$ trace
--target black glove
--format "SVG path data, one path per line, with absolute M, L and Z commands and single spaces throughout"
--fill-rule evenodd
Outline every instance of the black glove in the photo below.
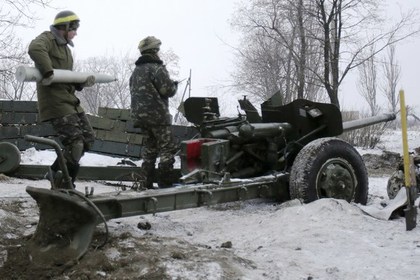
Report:
M 79 91 L 83 90 L 83 88 L 88 87 L 90 87 L 94 85 L 95 83 L 95 76 L 91 75 L 90 76 L 89 75 L 84 83 L 75 84 L 75 88 L 78 92 Z
M 48 78 L 54 74 L 54 72 L 53 71 L 49 71 L 45 73 L 44 73 L 43 77 L 44 79 Z
M 74 84 L 76 92 L 77 91 L 82 91 L 84 87 L 83 88 L 82 84 Z
M 41 81 L 41 84 L 44 85 L 50 85 L 54 77 L 54 72 L 52 71 L 47 71 L 49 72 L 44 73 L 43 77 Z

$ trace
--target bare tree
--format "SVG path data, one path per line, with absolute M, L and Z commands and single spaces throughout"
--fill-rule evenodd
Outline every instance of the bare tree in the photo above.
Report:
M 3 0 L 0 9 L 0 61 L 7 60 L 20 61 L 22 58 L 22 52 L 23 48 L 20 48 L 21 44 L 20 38 L 16 36 L 15 31 L 16 27 L 21 27 L 26 28 L 32 25 L 37 20 L 32 11 L 34 6 L 42 6 L 46 7 L 52 0 Z
M 385 84 L 382 89 L 384 95 L 387 99 L 389 108 L 392 112 L 396 112 L 400 109 L 398 108 L 399 104 L 399 96 L 397 90 L 397 86 L 400 79 L 400 75 L 401 69 L 396 58 L 396 47 L 393 45 L 388 48 L 387 56 L 383 65 L 384 78 L 385 80 L 384 82 Z
M 377 74 L 377 64 L 374 56 L 369 56 L 371 57 L 358 67 L 359 73 L 359 82 L 357 85 L 359 91 L 362 96 L 369 105 L 370 113 L 371 116 L 374 116 L 378 114 L 380 110 L 380 106 L 378 105 L 377 98 L 378 81 Z M 371 54 L 376 51 L 373 45 L 369 50 Z
M 127 53 L 126 55 L 120 57 L 112 56 L 92 57 L 85 60 L 79 61 L 74 71 L 100 73 L 108 74 L 117 78 L 117 81 L 104 84 L 96 84 L 92 87 L 84 88 L 78 95 L 87 112 L 95 114 L 97 113 L 99 107 L 122 108 L 129 108 L 130 104 L 129 86 L 128 84 L 131 73 L 134 66 Z
M 172 49 L 167 49 L 169 50 L 161 50 L 159 53 L 160 58 L 163 60 L 172 79 L 177 80 L 179 79 L 179 57 L 178 55 L 174 53 Z
M 21 100 L 33 100 L 36 96 L 36 87 L 35 83 L 27 83 L 19 82 L 15 79 L 16 61 L 10 60 L 3 60 L 1 66 L 4 68 L 0 76 L 0 99 Z M 30 64 L 29 60 L 25 57 L 20 61 L 24 64 Z
M 283 57 L 284 52 L 277 48 L 275 42 L 268 42 L 257 37 L 252 40 L 248 40 L 249 49 L 240 52 L 241 58 L 237 63 L 237 71 L 232 75 L 237 89 L 247 93 L 251 96 L 251 100 L 254 98 L 259 101 L 265 100 L 278 91 L 282 92 L 285 99 L 290 99 L 290 84 L 287 78 L 284 78 L 284 73 L 288 72 L 291 59 L 287 60 L 287 57 Z
M 403 14 L 399 20 L 392 26 L 388 29 L 384 28 L 384 19 L 380 16 L 379 7 L 383 1 L 373 0 L 316 0 L 317 10 L 316 16 L 323 34 L 319 39 L 322 44 L 323 54 L 324 60 L 322 81 L 330 99 L 331 103 L 335 104 L 340 107 L 338 96 L 339 88 L 343 80 L 350 71 L 382 51 L 387 47 L 416 34 L 420 32 L 419 26 L 414 26 L 414 19 L 416 19 L 416 11 L 411 11 L 407 14 Z M 363 51 L 375 45 L 377 49 L 372 53 Z
M 35 6 L 39 6 L 48 7 L 51 0 L 3 0 L 0 7 L 0 98 L 14 99 L 15 100 L 27 99 L 31 100 L 34 96 L 35 91 L 33 85 L 18 83 L 15 81 L 14 76 L 16 66 L 29 63 L 26 51 L 22 44 L 21 39 L 17 36 L 15 31 L 17 27 L 26 28 L 33 25 L 36 20 L 37 20 L 32 11 Z
M 316 100 L 319 89 L 313 73 L 308 70 L 318 68 L 311 63 L 317 64 L 320 60 L 315 57 L 319 54 L 313 51 L 318 43 L 306 34 L 312 30 L 314 25 L 306 10 L 312 7 L 311 1 L 303 0 L 296 1 L 288 0 L 255 0 L 247 7 L 243 7 L 237 12 L 237 16 L 234 20 L 234 26 L 244 33 L 243 42 L 238 49 L 238 56 L 237 71 L 232 75 L 237 89 L 247 92 L 261 100 L 265 100 L 277 92 L 282 92 L 283 103 L 287 103 L 296 98 L 306 98 Z
M 384 49 L 420 32 L 419 27 L 414 24 L 417 18 L 417 10 L 412 10 L 398 18 L 393 24 L 391 20 L 386 21 L 380 9 L 383 1 L 375 0 L 254 0 L 250 3 L 247 3 L 237 11 L 234 24 L 243 34 L 243 41 L 238 50 L 238 60 L 237 71 L 232 75 L 238 89 L 264 97 L 279 91 L 283 94 L 285 103 L 296 98 L 320 99 L 318 95 L 311 94 L 319 92 L 319 84 L 324 88 L 331 103 L 335 104 L 340 107 L 338 95 L 340 86 L 347 74 L 372 57 L 383 51 Z M 375 46 L 375 53 L 367 52 L 371 46 Z

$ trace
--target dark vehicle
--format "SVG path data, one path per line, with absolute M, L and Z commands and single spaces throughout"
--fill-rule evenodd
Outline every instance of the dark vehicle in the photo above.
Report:
M 245 98 L 239 101 L 241 108 L 247 113 L 234 118 L 220 118 L 217 98 L 190 98 L 184 103 L 186 119 L 198 127 L 202 138 L 182 142 L 182 153 L 181 151 L 183 182 L 215 182 L 227 176 L 231 178 L 247 178 L 282 172 L 288 177 L 284 192 L 289 194 L 282 199 L 298 198 L 308 202 L 325 197 L 337 198 L 364 204 L 367 202 L 368 186 L 368 178 L 366 168 L 360 155 L 351 145 L 336 137 L 346 131 L 381 122 L 395 119 L 395 114 L 387 114 L 366 119 L 342 123 L 341 113 L 335 105 L 331 104 L 318 103 L 300 99 L 283 106 L 276 105 L 275 96 L 261 105 L 261 116 L 252 104 Z

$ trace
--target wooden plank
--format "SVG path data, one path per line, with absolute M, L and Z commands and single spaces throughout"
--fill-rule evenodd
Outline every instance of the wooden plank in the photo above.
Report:
M 130 157 L 135 158 L 140 158 L 141 146 L 129 143 L 120 143 L 116 142 L 104 141 L 99 139 L 95 139 L 95 141 L 91 148 L 90 152 L 95 152 L 101 154 L 120 156 Z M 23 151 L 30 148 L 34 148 L 38 150 L 42 150 L 51 149 L 51 146 L 46 145 L 42 144 L 29 142 L 22 138 L 12 138 L 10 139 L 3 139 L 2 141 L 11 143 L 17 146 L 20 151 Z M 54 140 L 62 147 L 60 140 L 56 137 L 46 137 Z
M 10 112 L 1 112 L 0 115 L 0 124 L 33 124 L 38 122 L 38 114 L 36 113 L 30 113 Z
M 16 138 L 20 137 L 20 128 L 16 126 L 0 126 L 0 139 L 5 139 Z
M 132 122 L 125 122 L 131 125 L 132 129 L 125 129 L 126 133 L 117 132 L 113 131 L 108 133 L 104 131 L 96 130 L 96 137 L 102 140 L 126 143 L 142 144 L 146 136 L 140 132 L 142 132 L 140 128 L 136 128 L 132 127 Z M 195 127 L 190 127 L 174 125 L 172 128 L 175 143 L 179 143 L 184 140 L 188 140 L 192 138 L 197 135 L 198 131 Z
M 46 145 L 42 144 L 29 142 L 27 141 L 23 138 L 17 138 L 13 139 L 6 139 L 2 140 L 2 141 L 11 143 L 18 147 L 19 150 L 22 151 L 26 150 L 30 148 L 34 148 L 38 150 L 42 150 L 51 149 L 51 146 Z M 61 144 L 57 138 L 50 138 L 54 140 L 61 146 Z
M 130 111 L 130 109 L 120 109 L 103 107 L 99 107 L 98 110 L 98 115 L 103 117 L 115 120 L 122 120 L 124 121 L 131 120 Z
M 142 133 L 142 132 L 141 128 L 134 128 L 134 122 L 131 120 L 129 120 L 125 122 L 126 126 L 125 124 L 125 131 L 131 133 Z
M 141 146 L 139 145 L 129 144 L 114 142 L 104 141 L 97 139 L 96 139 L 90 151 L 109 155 L 116 155 L 136 158 L 140 158 Z
M 112 130 L 114 123 L 114 121 L 112 120 L 100 117 L 87 114 L 87 117 L 92 127 L 98 129 L 108 130 Z
M 50 123 L 39 123 L 35 125 L 20 126 L 21 136 L 28 135 L 34 135 L 40 137 L 56 136 L 56 133 Z
M 188 140 L 194 137 L 195 135 L 199 133 L 198 129 L 192 126 L 188 126 L 172 125 L 172 131 L 174 135 L 175 138 L 179 139 Z M 131 133 L 137 133 L 141 134 L 142 132 L 141 128 L 134 128 L 133 123 L 133 121 L 127 121 L 126 123 L 126 127 L 125 131 Z
M 135 158 L 140 158 L 141 146 L 129 143 L 121 143 L 106 141 L 96 139 L 90 151 L 96 153 L 109 155 L 120 156 Z M 42 150 L 51 149 L 51 146 L 46 145 L 42 144 L 29 142 L 22 138 L 14 138 L 10 139 L 5 139 L 1 141 L 12 143 L 17 146 L 20 151 L 23 151 L 30 148 L 34 148 L 38 150 Z M 54 140 L 62 147 L 61 143 L 59 139 L 55 137 L 47 137 Z
M 94 130 L 95 134 L 95 138 L 101 140 L 114 142 L 125 143 L 129 143 L 133 144 L 142 145 L 144 140 L 145 136 L 140 134 L 126 133 L 117 132 L 101 130 Z
M 5 112 L 20 112 L 33 113 L 37 113 L 38 111 L 37 106 L 37 102 L 35 101 L 23 101 L 7 100 L 3 100 L 5 101 L 0 101 L 0 111 Z
M 112 131 L 117 131 L 122 132 L 126 131 L 126 122 L 124 121 L 116 120 L 112 121 L 114 122 L 113 124 Z
M 126 127 L 126 123 L 123 121 L 116 120 L 112 120 L 107 118 L 90 115 L 87 115 L 91 125 L 94 129 L 108 130 L 108 131 L 112 130 L 115 131 L 124 132 Z

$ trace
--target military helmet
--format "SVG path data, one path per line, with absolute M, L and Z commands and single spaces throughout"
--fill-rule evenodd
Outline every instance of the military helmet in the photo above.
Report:
M 66 26 L 68 29 L 73 30 L 77 29 L 79 26 L 80 19 L 74 12 L 66 10 L 67 11 L 62 11 L 57 14 L 54 20 L 53 25 L 54 26 Z
M 155 49 L 159 50 L 160 49 L 161 41 L 155 37 L 153 36 L 149 36 L 141 40 L 138 46 L 138 48 L 140 51 L 142 53 L 148 50 Z

